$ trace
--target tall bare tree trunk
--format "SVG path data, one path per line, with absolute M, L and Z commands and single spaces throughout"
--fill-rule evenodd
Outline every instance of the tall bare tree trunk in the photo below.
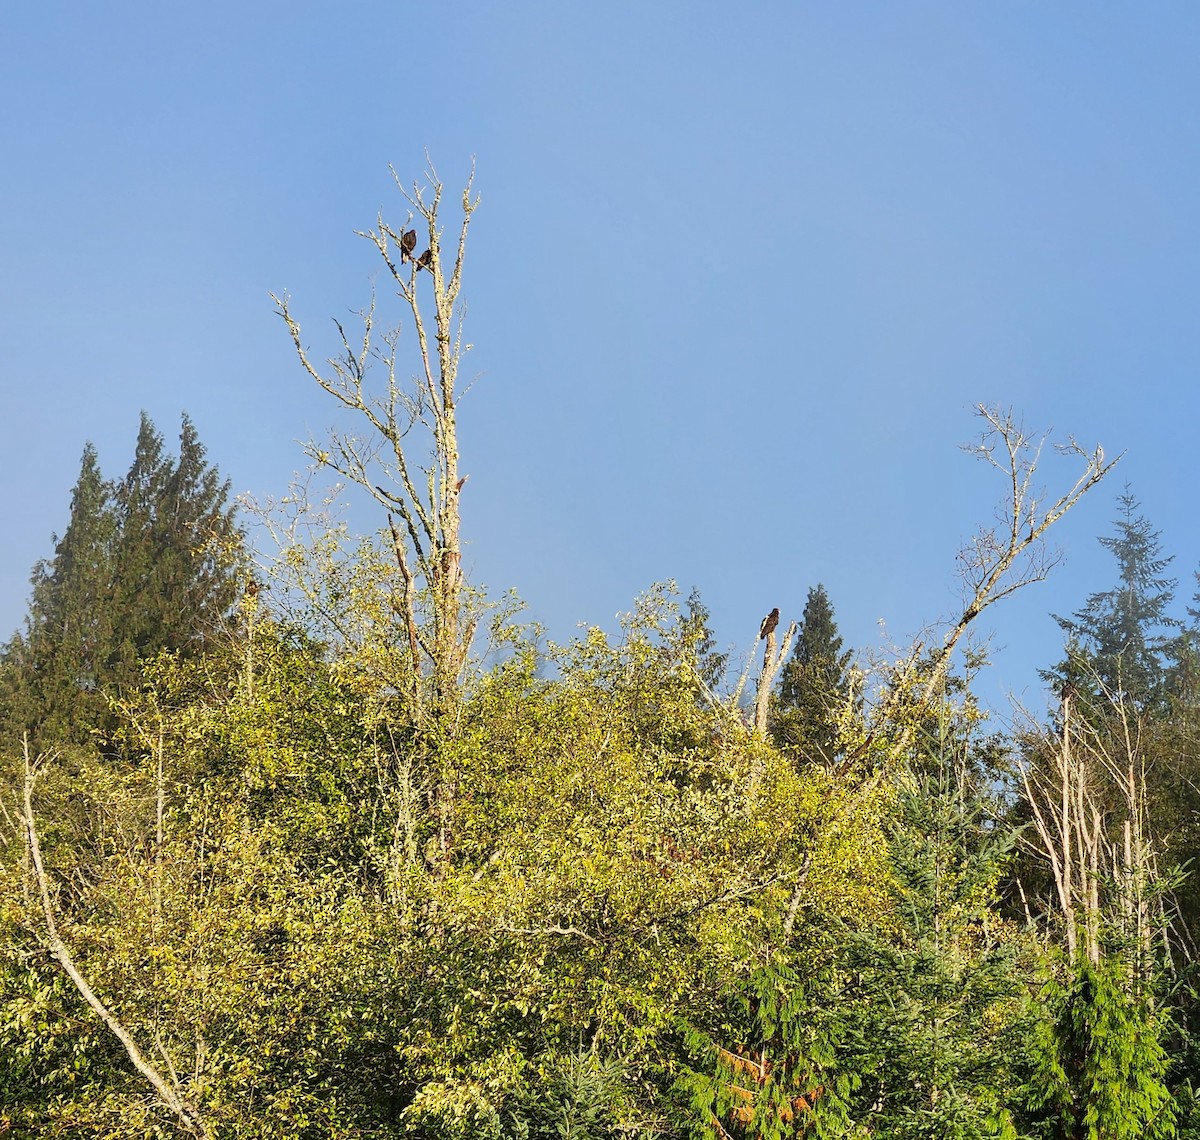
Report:
M 395 179 L 411 210 L 405 223 L 395 229 L 380 216 L 375 229 L 360 233 L 373 243 L 385 265 L 415 341 L 412 380 L 400 362 L 401 327 L 375 331 L 375 301 L 362 314 L 362 335 L 352 340 L 337 321 L 341 349 L 324 371 L 310 356 L 288 298 L 272 295 L 308 376 L 358 419 L 358 428 L 335 431 L 326 444 L 309 443 L 309 457 L 361 488 L 383 508 L 402 584 L 396 608 L 402 614 L 412 668 L 406 693 L 416 725 L 437 724 L 442 734 L 452 726 L 459 702 L 461 678 L 476 625 L 464 606 L 460 500 L 467 477 L 461 475 L 458 432 L 459 366 L 467 348 L 462 339 L 463 308 L 459 303 L 469 224 L 480 199 L 472 191 L 473 173 L 463 193 L 456 244 L 445 250 L 440 215 L 444 187 L 431 167 L 427 187 L 417 182 L 409 191 Z M 383 365 L 386 380 L 372 389 L 367 376 L 372 365 Z

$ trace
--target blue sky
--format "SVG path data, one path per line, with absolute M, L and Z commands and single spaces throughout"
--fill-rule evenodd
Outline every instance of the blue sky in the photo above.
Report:
M 1025 423 L 1129 456 L 1058 534 L 1068 558 L 1053 580 L 993 610 L 989 700 L 1008 690 L 1041 708 L 1036 668 L 1054 661 L 1062 640 L 1050 612 L 1069 613 L 1112 581 L 1112 560 L 1094 539 L 1109 530 L 1126 479 L 1162 536 L 1187 600 L 1200 550 L 1193 519 L 1200 293 L 1200 7 L 1182 3 L 705 3 L 138 3 L 46 3 L 12 8 L 0 44 L 0 485 L 9 511 L 0 556 L 0 629 L 16 629 L 24 615 L 29 570 L 62 528 L 84 441 L 93 440 L 110 474 L 128 466 L 141 408 L 171 437 L 184 409 L 236 491 L 279 495 L 303 460 L 298 442 L 336 422 L 336 411 L 303 377 L 266 293 L 286 289 L 312 337 L 366 300 L 376 265 L 356 230 L 404 213 L 387 168 L 419 178 L 426 147 L 452 190 L 475 155 L 481 195 L 465 280 L 474 385 L 461 410 L 468 571 L 498 594 L 514 586 L 558 640 L 582 622 L 606 625 L 657 579 L 701 588 L 722 644 L 748 649 L 768 608 L 799 618 L 809 585 L 826 584 L 848 645 L 879 645 L 879 619 L 899 643 L 956 607 L 955 553 L 1002 490 L 956 448 L 973 435 L 975 403 L 1013 405 Z M 1069 477 L 1048 461 L 1047 484 Z

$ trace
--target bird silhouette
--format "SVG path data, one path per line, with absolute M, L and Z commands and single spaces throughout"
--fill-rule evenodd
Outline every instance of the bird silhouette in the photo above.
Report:
M 418 269 L 427 268 L 431 265 L 432 255 L 432 249 L 428 248 L 421 254 L 417 260 Z
M 401 262 L 411 259 L 412 252 L 416 245 L 417 237 L 415 229 L 406 231 L 402 234 L 400 242 L 401 248 Z
M 760 629 L 759 639 L 761 640 L 766 638 L 775 631 L 779 623 L 780 617 L 780 611 L 777 606 L 763 619 Z

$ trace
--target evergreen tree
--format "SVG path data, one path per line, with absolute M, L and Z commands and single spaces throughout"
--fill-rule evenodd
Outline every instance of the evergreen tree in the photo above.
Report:
M 9 740 L 40 727 L 43 733 L 60 740 L 72 737 L 72 729 L 91 722 L 100 704 L 97 689 L 103 677 L 111 638 L 113 555 L 116 521 L 111 505 L 112 487 L 102 476 L 94 447 L 89 443 L 84 449 L 79 476 L 72 491 L 70 521 L 61 539 L 55 538 L 55 557 L 38 562 L 31 576 L 32 600 L 24 634 L 17 634 L 5 649 L 3 678 L 4 728 Z
M 100 690 L 138 683 L 142 663 L 163 649 L 186 656 L 203 648 L 235 600 L 237 563 L 242 541 L 229 499 L 229 486 L 208 463 L 192 422 L 183 417 L 179 460 L 164 454 L 163 438 L 143 412 L 133 464 L 117 486 L 102 477 L 95 448 L 88 444 L 72 496 L 70 521 L 53 557 L 35 566 L 30 609 L 23 634 L 16 635 L 4 649 L 1 696 L 4 727 L 10 737 L 30 730 L 37 748 L 83 740 L 105 720 L 107 701 Z
M 796 647 L 783 672 L 772 712 L 771 730 L 778 744 L 793 748 L 808 759 L 829 763 L 837 756 L 840 748 L 838 720 L 840 711 L 849 697 L 848 665 L 853 653 L 842 650 L 843 640 L 839 634 L 832 605 L 823 584 L 809 589 Z
M 1095 964 L 1082 956 L 1070 969 L 1064 980 L 1050 979 L 1039 1007 L 1044 1012 L 1035 1043 L 1035 1074 L 1025 1098 L 1032 1111 L 1033 1134 L 1051 1140 L 1166 1140 L 1176 1135 L 1176 1109 L 1165 1082 L 1169 1061 L 1161 1041 L 1166 1018 L 1157 1016 L 1146 998 L 1135 993 L 1117 956 Z
M 1115 534 L 1098 539 L 1118 560 L 1118 582 L 1113 588 L 1090 595 L 1084 607 L 1071 618 L 1055 617 L 1068 639 L 1068 660 L 1045 675 L 1047 680 L 1070 681 L 1083 693 L 1089 693 L 1099 685 L 1111 697 L 1127 697 L 1144 709 L 1164 696 L 1165 656 L 1170 639 L 1168 632 L 1175 623 L 1168 613 L 1177 582 L 1164 574 L 1173 557 L 1163 555 L 1159 535 L 1139 512 L 1139 503 L 1127 488 L 1118 500 L 1120 507 Z
M 1014 832 L 990 828 L 978 803 L 963 799 L 959 775 L 961 757 L 933 757 L 904 779 L 899 793 L 900 816 L 892 824 L 890 839 L 894 925 L 891 929 L 862 924 L 845 932 L 841 977 L 847 980 L 836 1000 L 847 1023 L 844 1063 L 859 1073 L 862 1085 L 853 1105 L 855 1118 L 871 1135 L 969 1140 L 1012 1136 L 1012 1084 L 1024 1026 L 1019 943 L 991 911 L 996 885 L 1016 843 Z
M 115 497 L 120 532 L 116 555 L 117 578 L 113 602 L 119 616 L 109 664 L 117 680 L 135 677 L 141 661 L 163 649 L 186 655 L 204 645 L 235 601 L 236 581 L 227 558 L 241 543 L 228 500 L 230 484 L 205 462 L 205 451 L 188 416 L 183 416 L 178 461 L 164 455 L 163 439 L 143 412 L 134 460 Z

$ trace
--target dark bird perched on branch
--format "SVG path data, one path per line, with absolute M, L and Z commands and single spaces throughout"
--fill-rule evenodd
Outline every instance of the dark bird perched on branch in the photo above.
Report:
M 418 269 L 427 268 L 430 266 L 432 258 L 432 249 L 428 247 L 420 256 L 417 260 Z
M 763 619 L 760 629 L 759 639 L 761 640 L 766 638 L 775 631 L 779 623 L 780 617 L 780 611 L 777 606 Z
M 402 264 L 411 258 L 412 252 L 416 246 L 417 236 L 415 229 L 406 231 L 402 234 L 400 243 L 401 247 L 401 260 Z

